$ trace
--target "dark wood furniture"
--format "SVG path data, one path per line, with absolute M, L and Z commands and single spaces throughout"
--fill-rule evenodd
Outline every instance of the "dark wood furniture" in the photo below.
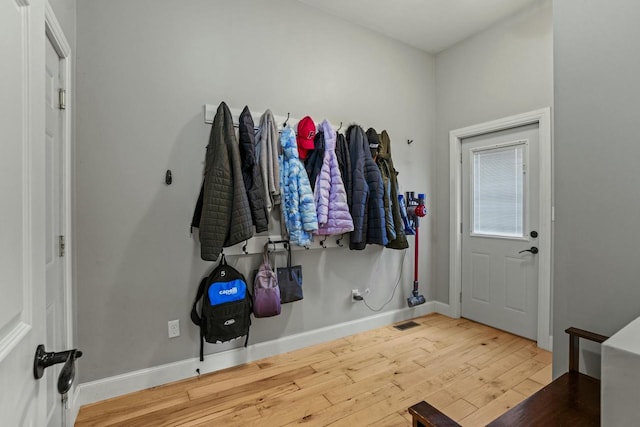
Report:
M 600 380 L 579 372 L 579 338 L 601 343 L 609 337 L 575 328 L 568 328 L 565 332 L 569 334 L 569 371 L 558 378 L 487 425 L 491 427 L 534 426 L 579 426 L 583 427 L 600 425 Z M 451 427 L 460 426 L 456 422 L 426 402 L 423 401 L 409 408 L 409 413 L 413 416 L 413 427 Z
M 413 421 L 413 427 L 460 427 L 460 425 L 437 409 L 431 405 L 424 401 L 422 401 L 412 406 L 408 410 L 412 417 Z

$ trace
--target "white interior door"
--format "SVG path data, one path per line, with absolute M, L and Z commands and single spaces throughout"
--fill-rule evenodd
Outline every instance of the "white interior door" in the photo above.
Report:
M 41 75 L 42 53 L 36 42 L 43 29 L 33 26 L 42 10 L 42 2 L 18 0 L 0 0 L 0 50 L 2 57 L 0 89 L 0 136 L 2 151 L 0 158 L 0 390 L 0 424 L 8 426 L 44 426 L 44 403 L 46 395 L 41 383 L 35 380 L 33 374 L 33 360 L 36 346 L 44 341 L 45 330 L 43 269 L 42 188 L 42 167 L 39 159 L 42 137 L 41 101 L 34 107 L 32 96 L 41 95 Z
M 46 322 L 47 327 L 45 345 L 46 351 L 61 351 L 66 350 L 68 340 L 65 322 L 65 294 L 64 231 L 63 192 L 63 158 L 62 117 L 59 100 L 59 90 L 64 89 L 61 77 L 61 60 L 48 37 L 46 41 L 45 82 L 45 182 L 46 186 L 45 203 L 45 222 Z M 57 364 L 46 369 L 45 378 L 47 393 L 47 425 L 52 426 L 63 425 L 63 402 L 56 387 L 62 364 Z
M 538 176 L 539 170 L 538 123 L 486 134 L 462 140 L 462 273 L 462 316 L 531 339 L 537 339 L 538 287 L 538 259 L 537 253 L 539 199 Z

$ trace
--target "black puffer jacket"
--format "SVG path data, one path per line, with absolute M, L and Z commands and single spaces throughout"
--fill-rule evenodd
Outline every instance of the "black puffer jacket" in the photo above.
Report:
M 366 244 L 373 244 L 386 245 L 388 241 L 385 226 L 383 200 L 383 184 L 379 170 L 372 158 L 369 150 L 368 143 L 364 130 L 360 126 L 352 125 L 347 130 L 347 138 L 352 166 L 352 195 L 350 205 L 350 210 L 354 223 L 354 230 L 350 236 L 350 249 L 357 250 L 364 249 Z
M 241 172 L 241 166 L 238 143 L 235 134 L 231 113 L 224 101 L 218 108 L 212 125 L 210 137 L 206 155 L 204 180 L 191 225 L 200 228 L 201 259 L 215 261 L 221 253 L 222 248 L 239 243 L 252 237 L 253 231 L 250 211 Z
M 347 195 L 348 204 L 349 203 L 352 191 L 352 175 L 350 155 L 346 139 L 344 135 L 338 133 L 336 141 L 336 154 L 338 161 L 339 168 L 344 185 Z
M 398 184 L 397 177 L 398 173 L 395 169 L 392 161 L 390 143 L 391 145 L 390 137 L 385 129 L 380 135 L 380 145 L 376 161 L 381 171 L 384 180 L 387 173 L 390 185 L 391 193 L 390 192 L 391 209 L 396 238 L 390 240 L 387 247 L 393 249 L 407 249 L 409 246 L 404 230 L 400 209 L 398 197 Z
M 256 160 L 255 153 L 255 143 L 254 122 L 250 112 L 246 105 L 239 118 L 239 143 L 240 149 L 242 174 L 251 213 L 253 223 L 258 233 L 263 232 L 268 230 L 268 213 L 266 207 L 264 192 L 264 186 L 259 165 Z
M 316 179 L 321 170 L 324 159 L 325 147 L 325 141 L 323 132 L 318 131 L 314 138 L 314 149 L 308 155 L 304 163 L 305 167 L 310 183 L 312 191 L 315 190 Z

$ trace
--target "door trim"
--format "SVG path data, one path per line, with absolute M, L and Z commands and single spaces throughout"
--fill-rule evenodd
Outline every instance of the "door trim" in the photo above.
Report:
M 63 150 L 61 170 L 62 176 L 62 198 L 61 202 L 63 219 L 63 232 L 65 236 L 64 279 L 64 294 L 63 299 L 65 307 L 65 324 L 67 341 L 65 344 L 67 348 L 73 348 L 73 296 L 72 269 L 73 247 L 71 215 L 71 207 L 72 182 L 71 169 L 72 159 L 71 140 L 73 96 L 72 92 L 71 75 L 72 66 L 71 61 L 71 48 L 48 0 L 45 4 L 45 33 L 61 60 L 60 72 L 66 93 L 66 108 L 59 111 L 63 118 L 61 134 Z
M 63 233 L 65 237 L 65 255 L 63 261 L 64 268 L 63 287 L 64 291 L 63 302 L 65 309 L 65 316 L 64 323 L 66 331 L 66 348 L 75 348 L 74 335 L 73 272 L 74 258 L 72 224 L 73 165 L 72 136 L 72 120 L 74 108 L 74 99 L 72 73 L 72 51 L 66 37 L 49 1 L 45 2 L 45 37 L 49 40 L 60 59 L 60 74 L 66 94 L 65 109 L 60 111 L 62 118 L 61 140 L 63 148 L 61 169 L 62 179 L 62 198 L 61 202 L 63 222 Z M 75 405 L 77 394 L 77 386 L 75 383 L 70 391 L 65 414 L 67 425 L 74 425 L 79 408 Z M 51 349 L 55 351 L 64 349 Z
M 537 123 L 539 127 L 539 159 L 540 163 L 539 184 L 540 193 L 539 214 L 539 245 L 540 251 L 538 267 L 538 310 L 537 343 L 540 348 L 551 350 L 550 328 L 551 310 L 551 282 L 552 202 L 552 152 L 551 109 L 549 107 L 529 112 L 450 131 L 450 243 L 449 301 L 452 317 L 460 317 L 461 313 L 460 295 L 461 291 L 462 237 L 460 226 L 462 219 L 462 170 L 461 159 L 463 139 L 501 130 Z

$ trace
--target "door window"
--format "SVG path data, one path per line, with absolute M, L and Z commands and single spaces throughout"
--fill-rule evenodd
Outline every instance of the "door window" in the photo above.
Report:
M 471 203 L 472 209 L 472 234 L 488 236 L 518 238 L 523 238 L 525 221 L 524 215 L 525 191 L 525 161 L 527 141 L 518 142 L 485 149 L 473 150 L 471 162 L 472 171 L 471 175 L 472 185 Z

